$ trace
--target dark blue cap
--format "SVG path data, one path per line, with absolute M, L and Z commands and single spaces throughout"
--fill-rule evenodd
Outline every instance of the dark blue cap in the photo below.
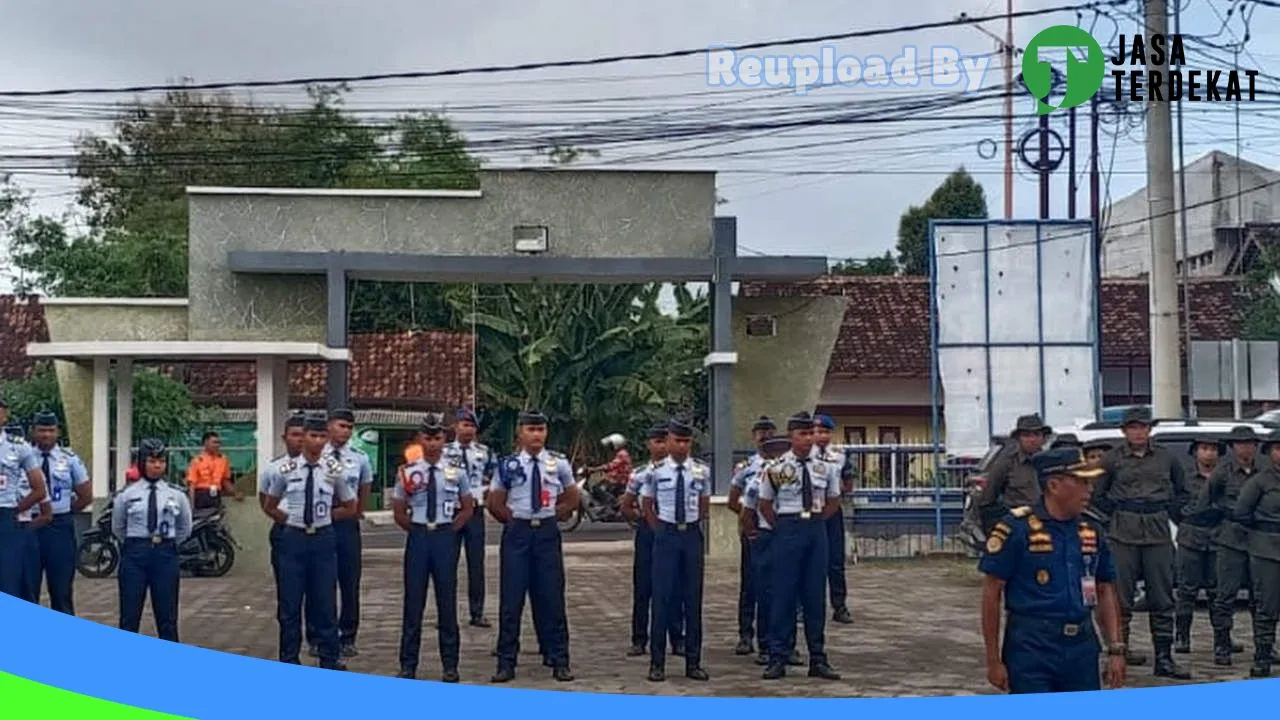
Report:
M 814 415 L 815 426 L 830 430 L 834 430 L 836 427 L 835 421 L 830 417 L 824 414 Z
M 467 422 L 478 426 L 478 421 L 474 412 L 468 408 L 459 408 L 455 414 L 455 421 L 460 422 Z
M 692 438 L 694 433 L 693 428 L 689 425 L 679 420 L 673 419 L 668 423 L 667 430 L 671 436 L 679 438 Z
M 48 410 L 43 410 L 36 413 L 33 418 L 32 423 L 32 427 L 58 427 L 59 423 L 57 415 L 53 412 Z
M 648 439 L 665 439 L 668 432 L 668 427 L 665 425 L 656 425 L 648 429 L 647 436 Z
M 304 429 L 309 432 L 327 432 L 327 419 L 322 415 L 307 415 L 304 420 Z
M 15 422 L 12 422 L 4 426 L 3 431 L 5 434 L 15 437 L 24 437 L 25 431 L 22 425 Z
M 294 427 L 305 428 L 305 414 L 301 413 L 292 413 L 286 420 L 284 424 L 284 429 L 287 430 Z
M 337 408 L 329 411 L 328 416 L 328 421 L 344 421 L 354 423 L 355 421 L 355 417 L 353 411 L 348 408 Z
M 787 431 L 807 429 L 812 429 L 814 426 L 814 418 L 806 411 L 801 411 L 788 418 L 787 425 Z
M 753 425 L 751 428 L 752 432 L 761 431 L 771 432 L 777 429 L 776 423 L 770 418 L 768 416 L 762 415 Z
M 428 413 L 424 417 L 419 426 L 419 431 L 426 435 L 430 435 L 443 434 L 446 430 L 443 415 L 436 413 Z
M 519 412 L 517 420 L 518 426 L 546 426 L 548 421 L 547 417 L 538 411 L 529 410 Z
M 773 453 L 780 453 L 785 452 L 790 449 L 790 439 L 784 436 L 773 436 L 764 440 L 761 444 L 762 451 Z
M 1031 458 L 1031 463 L 1037 472 L 1041 485 L 1052 475 L 1068 475 L 1084 479 L 1090 479 L 1095 478 L 1103 474 L 1103 470 L 1087 463 L 1079 447 L 1063 447 L 1038 453 Z

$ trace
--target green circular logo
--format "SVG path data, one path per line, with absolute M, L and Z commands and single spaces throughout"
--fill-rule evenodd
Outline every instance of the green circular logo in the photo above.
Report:
M 1047 28 L 1038 33 L 1027 46 L 1023 57 L 1022 74 L 1024 84 L 1037 101 L 1038 114 L 1046 114 L 1055 109 L 1069 109 L 1083 104 L 1091 99 L 1100 88 L 1106 74 L 1104 54 L 1097 40 L 1082 28 L 1068 25 L 1060 25 Z M 1065 93 L 1060 104 L 1056 106 L 1048 104 L 1053 86 L 1053 73 L 1051 61 L 1039 57 L 1042 49 L 1062 48 L 1066 51 Z

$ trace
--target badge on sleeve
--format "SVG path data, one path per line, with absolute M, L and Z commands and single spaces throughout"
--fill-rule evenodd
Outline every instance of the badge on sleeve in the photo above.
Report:
M 1004 541 L 999 535 L 993 535 L 987 539 L 986 550 L 991 555 L 998 554 L 1003 549 Z
M 1044 585 L 1048 584 L 1050 577 L 1048 570 L 1044 569 L 1039 569 L 1036 574 L 1036 581 L 1038 585 Z

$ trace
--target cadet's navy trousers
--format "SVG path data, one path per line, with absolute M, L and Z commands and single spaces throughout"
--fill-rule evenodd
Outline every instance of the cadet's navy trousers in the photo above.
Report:
M 23 536 L 24 531 L 16 520 L 15 509 L 11 508 L 0 508 L 0 592 L 18 598 L 23 595 L 25 558 Z
M 119 629 L 138 634 L 145 603 L 149 592 L 158 636 L 162 640 L 179 642 L 178 628 L 179 614 L 180 563 L 176 541 L 168 540 L 155 544 L 148 538 L 129 538 L 124 541 L 118 574 L 119 596 Z
M 1010 614 L 1007 620 L 1002 651 L 1002 660 L 1007 669 L 1011 694 L 1020 694 L 1085 691 L 1101 689 L 1098 659 L 1100 648 L 1092 619 L 1087 616 L 1075 624 L 1057 620 Z
M 826 520 L 828 559 L 827 580 L 831 607 L 833 612 L 846 608 L 847 598 L 845 538 L 845 523 L 842 507 L 831 517 Z
M 651 603 L 653 596 L 653 556 L 654 532 L 643 519 L 637 528 L 634 540 L 633 577 L 632 644 L 639 647 L 646 647 L 650 639 Z M 678 597 L 670 609 L 670 619 L 668 623 L 668 635 L 672 650 L 683 644 L 684 611 L 683 597 Z
M 757 580 L 753 569 L 752 552 L 752 543 L 746 536 L 740 535 L 740 577 L 738 607 L 738 631 L 740 639 L 751 640 L 755 635 L 755 617 L 757 609 Z
M 35 604 L 39 602 L 41 583 L 41 570 L 40 543 L 38 533 L 38 528 L 33 528 L 30 521 L 20 524 L 22 531 L 23 558 L 22 565 L 22 583 L 19 597 L 28 602 Z
M 51 610 L 74 616 L 73 586 L 78 545 L 74 514 L 68 512 L 54 515 L 51 524 L 36 530 L 39 552 L 39 568 L 35 588 L 35 602 L 39 602 L 42 575 L 49 592 Z
M 458 670 L 460 640 L 457 609 L 457 574 L 460 548 L 458 535 L 449 522 L 443 522 L 431 530 L 425 525 L 414 525 L 407 535 L 403 568 L 404 594 L 400 662 L 401 671 L 416 672 L 419 661 L 423 616 L 431 583 L 435 584 L 435 593 L 440 657 L 445 671 Z
M 784 664 L 792 652 L 790 640 L 794 632 L 797 605 L 801 606 L 810 666 L 825 663 L 825 589 L 828 567 L 827 534 L 825 521 L 818 514 L 805 520 L 798 515 L 781 515 L 776 518 L 775 536 L 772 542 L 772 587 L 773 597 L 770 628 L 771 642 L 769 651 L 771 664 Z
M 652 632 L 655 640 L 666 637 L 674 620 L 672 609 L 681 605 L 684 609 L 684 656 L 687 669 L 701 666 L 702 634 L 702 601 L 704 574 L 703 537 L 700 522 L 690 522 L 681 526 L 661 521 L 654 531 L 653 562 Z M 664 641 L 653 642 L 650 648 L 651 662 L 655 665 L 665 665 L 666 647 Z
M 568 630 L 565 609 L 564 567 L 560 532 L 554 517 L 538 521 L 513 519 L 504 526 L 500 547 L 500 596 L 498 645 L 498 667 L 504 669 L 516 667 L 521 623 L 526 594 L 544 629 L 540 638 L 547 661 L 554 667 L 569 667 Z
M 355 644 L 360 615 L 360 586 L 362 571 L 362 542 L 361 527 L 359 518 L 333 522 L 337 563 L 337 583 L 339 591 L 340 611 L 338 618 L 339 639 L 341 644 Z
M 322 667 L 336 668 L 339 658 L 339 643 L 336 622 L 336 600 L 337 568 L 334 531 L 332 527 L 317 528 L 310 536 L 301 528 L 287 527 L 280 534 L 278 556 L 280 585 L 277 618 L 280 626 L 279 657 L 281 662 L 299 664 L 303 607 L 305 603 L 307 621 L 311 626 Z
M 774 531 L 761 529 L 751 544 L 752 571 L 755 582 L 754 586 L 756 607 L 756 625 L 759 634 L 758 639 L 760 654 L 767 654 L 771 645 L 770 613 L 773 600 L 773 593 L 771 584 L 772 562 L 771 546 L 774 538 Z
M 484 568 L 485 552 L 485 526 L 484 511 L 482 507 L 477 506 L 474 513 L 462 531 L 460 538 L 466 554 L 468 585 L 468 604 L 471 621 L 483 618 L 485 594 Z

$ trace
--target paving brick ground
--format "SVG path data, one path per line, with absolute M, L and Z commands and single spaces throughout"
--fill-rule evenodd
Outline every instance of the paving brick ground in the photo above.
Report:
M 704 665 L 712 677 L 706 684 L 685 680 L 679 658 L 668 660 L 669 681 L 661 684 L 646 682 L 647 658 L 627 658 L 630 604 L 630 558 L 627 542 L 566 545 L 573 668 L 578 680 L 567 684 L 553 682 L 535 654 L 523 654 L 514 686 L 592 692 L 685 695 L 748 696 L 906 696 L 986 694 L 977 608 L 979 581 L 972 564 L 941 560 L 865 563 L 849 568 L 854 626 L 828 625 L 827 644 L 832 664 L 844 675 L 843 681 L 827 682 L 796 676 L 780 682 L 761 681 L 759 668 L 751 659 L 732 655 L 736 634 L 737 564 L 717 563 L 707 568 Z M 268 576 L 235 572 L 223 580 L 183 580 L 181 632 L 184 642 L 207 648 L 271 659 L 277 655 L 274 589 Z M 396 673 L 400 618 L 400 552 L 395 550 L 366 550 L 359 656 L 348 663 L 352 671 L 388 675 Z M 497 630 L 463 627 L 462 681 L 485 684 L 495 668 L 491 653 Z M 116 617 L 116 581 L 77 579 L 77 605 L 84 618 L 114 625 Z M 1196 620 L 1193 655 L 1179 657 L 1193 667 L 1201 681 L 1237 679 L 1247 674 L 1247 655 L 1225 671 L 1212 665 L 1208 647 L 1208 621 L 1202 609 Z M 435 635 L 429 619 L 424 630 L 421 678 L 435 680 L 439 672 Z M 496 620 L 497 550 L 491 546 L 488 567 L 490 620 Z M 1149 666 L 1131 669 L 1131 686 L 1156 686 Z M 1145 616 L 1137 617 L 1133 644 L 1149 649 Z M 1248 644 L 1248 616 L 1237 618 L 1237 636 Z M 536 648 L 527 614 L 522 646 Z M 148 610 L 142 632 L 154 634 Z

